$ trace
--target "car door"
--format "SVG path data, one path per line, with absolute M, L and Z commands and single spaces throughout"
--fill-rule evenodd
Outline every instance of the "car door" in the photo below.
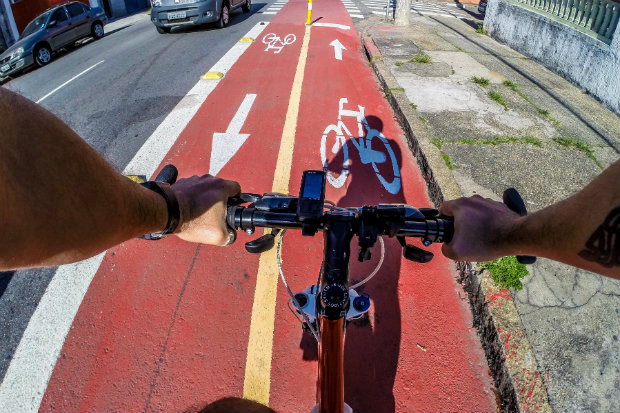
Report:
M 90 35 L 90 15 L 87 14 L 88 10 L 84 4 L 78 3 L 70 3 L 65 6 L 69 15 L 71 24 L 73 25 L 74 40 Z
M 47 27 L 49 43 L 54 51 L 71 42 L 73 38 L 73 27 L 69 19 L 64 7 L 60 7 L 51 14 Z

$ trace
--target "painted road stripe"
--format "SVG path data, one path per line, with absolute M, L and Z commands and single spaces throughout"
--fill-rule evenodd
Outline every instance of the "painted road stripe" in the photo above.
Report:
M 0 389 L 0 404 L 3 412 L 37 412 L 56 362 L 59 356 L 67 334 L 83 298 L 104 257 L 103 253 L 84 261 L 59 267 L 34 312 L 10 363 Z
M 31 413 L 37 412 L 65 340 L 68 332 L 85 294 L 104 257 L 103 253 L 97 256 L 81 262 L 59 267 L 34 312 L 15 352 L 0 387 L 0 404 L 2 412 Z M 124 170 L 124 175 L 141 175 L 152 176 L 184 128 L 220 81 L 201 79 L 168 115 L 148 139 Z M 209 70 L 225 73 L 229 70 L 241 55 L 252 44 L 248 42 L 238 42 Z M 260 22 L 243 37 L 257 38 L 269 22 Z
M 260 258 L 257 279 L 251 318 L 244 383 L 243 397 L 268 406 L 269 402 L 271 379 L 271 368 L 278 272 L 275 248 L 262 254 Z M 303 81 L 310 38 L 310 26 L 306 26 L 302 45 L 291 92 L 273 181 L 272 192 L 288 193 L 299 109 L 301 97 L 301 89 Z
M 323 23 L 317 22 L 319 23 L 313 23 L 312 26 L 317 27 L 321 27 L 338 28 L 344 30 L 349 30 L 351 26 L 333 23 Z
M 62 84 L 36 101 L 37 104 L 41 102 L 74 80 L 91 70 L 105 61 L 104 59 L 81 72 Z

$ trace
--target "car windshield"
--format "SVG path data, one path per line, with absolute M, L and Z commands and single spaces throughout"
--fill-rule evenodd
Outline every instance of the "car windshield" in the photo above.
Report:
M 25 29 L 21 34 L 20 39 L 22 39 L 34 33 L 40 29 L 44 26 L 49 16 L 49 12 L 41 15 L 36 18 L 27 25 Z

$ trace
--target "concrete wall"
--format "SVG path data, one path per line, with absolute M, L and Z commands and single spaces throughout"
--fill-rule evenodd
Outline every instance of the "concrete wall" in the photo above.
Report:
M 620 23 L 616 28 L 610 45 L 596 39 L 561 23 L 503 0 L 489 0 L 484 21 L 484 29 L 487 34 L 505 43 L 513 49 L 538 61 L 589 92 L 616 113 L 620 114 Z

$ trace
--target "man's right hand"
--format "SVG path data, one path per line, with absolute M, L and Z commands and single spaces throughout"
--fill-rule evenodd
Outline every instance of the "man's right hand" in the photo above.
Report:
M 178 200 L 181 213 L 181 222 L 174 234 L 186 241 L 222 246 L 229 244 L 229 230 L 226 223 L 227 202 L 228 198 L 237 195 L 241 192 L 240 185 L 236 182 L 222 179 L 209 175 L 202 175 L 178 180 L 171 188 L 172 188 Z

